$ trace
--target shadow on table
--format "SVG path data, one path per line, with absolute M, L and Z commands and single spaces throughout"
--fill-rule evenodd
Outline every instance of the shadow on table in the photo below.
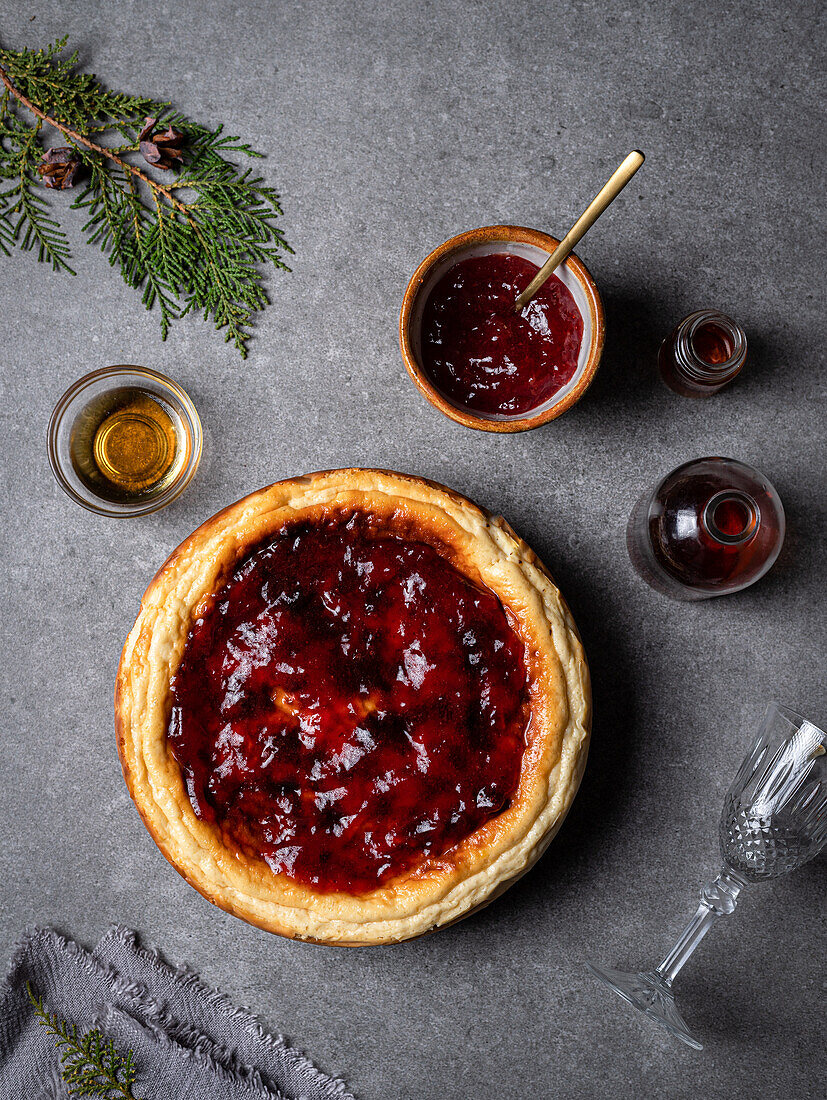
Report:
M 770 386 L 773 382 L 773 372 L 784 371 L 788 384 L 792 387 L 802 381 L 800 374 L 793 380 L 790 364 L 789 341 L 784 339 L 780 334 L 762 330 L 750 330 L 747 334 L 747 355 L 744 367 L 732 384 L 751 399 L 760 397 L 760 391 Z
M 798 468 L 762 470 L 771 480 L 781 499 L 785 515 L 785 536 L 778 558 L 767 573 L 755 585 L 724 599 L 737 599 L 745 608 L 749 603 L 769 607 L 774 601 L 778 616 L 772 628 L 783 640 L 788 628 L 785 624 L 784 611 L 787 605 L 796 601 L 797 593 L 809 586 L 821 571 L 824 515 L 827 508 L 827 496 L 816 480 L 814 484 L 803 481 Z
M 668 309 L 657 299 L 650 296 L 609 293 L 603 298 L 606 327 L 606 338 L 601 365 L 584 400 L 586 406 L 599 405 L 609 407 L 636 405 L 653 390 L 658 391 L 662 385 L 657 370 L 657 359 L 659 347 L 669 330 Z
M 744 965 L 743 955 L 733 951 L 731 939 L 713 933 L 706 938 L 694 965 L 681 972 L 675 990 L 691 1026 L 710 1048 L 735 1045 L 743 1052 L 758 1052 L 769 1058 L 773 1049 L 783 1056 L 794 1043 L 808 1042 L 808 1030 L 818 1044 L 822 1001 L 820 978 L 801 957 L 802 930 L 818 927 L 822 919 L 822 887 L 827 862 L 822 855 L 780 880 L 774 892 L 765 883 L 749 887 L 732 917 L 730 936 L 737 936 L 740 922 L 747 921 L 747 933 L 752 939 L 761 928 L 759 906 L 781 907 L 789 906 L 796 919 L 788 924 L 777 919 L 772 922 L 773 933 L 758 941 L 752 965 Z M 739 913 L 740 908 L 755 902 L 756 910 Z M 788 957 L 792 964 L 778 967 L 776 961 Z M 768 981 L 767 966 L 773 967 Z
M 653 394 L 667 394 L 657 370 L 658 353 L 661 344 L 682 317 L 675 315 L 674 308 L 653 294 L 633 295 L 608 291 L 604 297 L 606 338 L 602 362 L 581 407 L 626 407 L 638 404 Z M 782 370 L 789 377 L 798 365 L 790 364 L 789 341 L 777 332 L 751 329 L 747 334 L 748 350 L 746 365 L 732 385 L 751 398 L 760 396 L 760 391 L 773 386 L 775 373 Z M 685 398 L 690 405 L 704 405 Z

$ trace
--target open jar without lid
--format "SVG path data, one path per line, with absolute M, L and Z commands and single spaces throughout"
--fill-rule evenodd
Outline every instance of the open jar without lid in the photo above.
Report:
M 745 331 L 729 317 L 715 310 L 699 310 L 683 319 L 661 346 L 659 354 L 659 369 L 664 382 L 674 391 L 684 396 L 693 397 L 711 396 L 732 380 L 742 368 L 746 359 L 747 343 Z

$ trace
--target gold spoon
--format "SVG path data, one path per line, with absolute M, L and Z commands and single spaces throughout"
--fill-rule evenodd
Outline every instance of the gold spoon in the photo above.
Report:
M 534 278 L 515 300 L 514 308 L 515 312 L 520 312 L 539 290 L 556 269 L 561 264 L 599 217 L 628 183 L 644 162 L 644 153 L 634 149 L 624 160 L 556 248 Z

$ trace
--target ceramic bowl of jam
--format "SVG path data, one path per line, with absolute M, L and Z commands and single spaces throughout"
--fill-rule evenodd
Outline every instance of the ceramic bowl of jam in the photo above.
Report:
M 406 289 L 400 316 L 400 344 L 406 368 L 422 394 L 445 415 L 467 427 L 494 432 L 516 432 L 531 429 L 560 416 L 580 399 L 595 375 L 602 353 L 605 329 L 602 301 L 588 270 L 573 253 L 518 315 L 512 305 L 559 243 L 554 237 L 526 227 L 499 225 L 469 231 L 452 238 L 433 251 L 418 267 Z

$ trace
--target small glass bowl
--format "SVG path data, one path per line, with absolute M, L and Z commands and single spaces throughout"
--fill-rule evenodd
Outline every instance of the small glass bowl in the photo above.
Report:
M 193 478 L 200 461 L 203 438 L 200 419 L 193 403 L 186 392 L 169 378 L 148 368 L 129 365 L 116 365 L 91 372 L 74 383 L 63 395 L 54 408 L 48 428 L 48 454 L 51 467 L 58 484 L 74 502 L 100 515 L 115 517 L 146 515 L 165 507 L 180 495 Z M 125 502 L 115 501 L 98 496 L 78 477 L 71 459 L 72 432 L 79 415 L 94 398 L 121 387 L 134 387 L 160 398 L 176 412 L 184 430 L 187 452 L 181 470 L 172 482 L 158 495 L 143 501 Z

